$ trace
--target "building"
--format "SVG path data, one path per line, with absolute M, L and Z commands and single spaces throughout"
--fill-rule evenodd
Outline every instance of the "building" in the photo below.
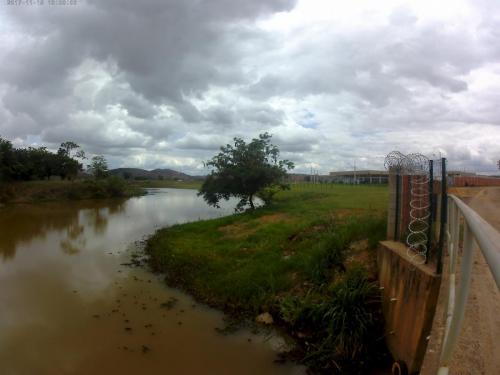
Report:
M 329 172 L 329 179 L 332 183 L 355 184 L 388 184 L 388 171 L 368 170 L 359 170 L 357 171 L 347 171 Z

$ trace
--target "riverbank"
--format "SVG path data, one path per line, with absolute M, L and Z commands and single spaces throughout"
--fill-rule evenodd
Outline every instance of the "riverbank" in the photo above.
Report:
M 137 196 L 145 194 L 144 189 L 138 185 L 130 184 L 119 178 L 115 177 L 110 177 L 102 180 L 85 180 L 63 181 L 59 180 L 43 181 L 28 181 L 5 183 L 1 183 L 0 188 L 0 203 L 30 203 L 51 201 L 66 200 L 94 199 L 120 197 L 128 197 Z
M 313 369 L 331 371 L 338 367 L 347 373 L 356 373 L 372 366 L 385 354 L 384 349 L 378 292 L 376 286 L 375 247 L 379 239 L 385 237 L 385 211 L 387 204 L 387 187 L 334 185 L 326 189 L 318 184 L 279 193 L 272 206 L 232 216 L 177 225 L 157 231 L 148 241 L 147 247 L 153 269 L 165 273 L 167 284 L 184 289 L 201 301 L 218 308 L 240 319 L 251 318 L 284 326 L 301 344 L 300 358 Z
M 169 180 L 165 179 L 163 180 L 127 180 L 131 185 L 140 188 L 165 188 L 188 189 L 194 189 L 198 190 L 201 186 L 203 181 L 199 180 L 188 180 L 184 181 L 174 180 Z

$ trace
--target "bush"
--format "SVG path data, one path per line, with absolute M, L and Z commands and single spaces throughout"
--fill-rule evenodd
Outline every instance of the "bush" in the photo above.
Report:
M 365 348 L 366 344 L 370 339 L 370 333 L 375 327 L 374 311 L 373 306 L 378 308 L 379 300 L 377 289 L 374 283 L 368 281 L 366 270 L 361 266 L 351 268 L 347 271 L 342 280 L 334 285 L 331 290 L 331 299 L 327 299 L 319 305 L 317 309 L 324 322 L 327 323 L 326 330 L 327 335 L 323 344 L 328 348 L 333 349 L 336 356 L 344 360 L 352 360 L 362 353 Z
M 285 190 L 290 190 L 290 186 L 285 184 L 274 184 L 263 188 L 258 191 L 257 196 L 263 201 L 265 205 L 267 205 L 271 204 L 273 200 L 275 195 L 279 192 Z
M 349 368 L 348 373 L 362 373 L 363 364 L 368 362 L 381 351 L 376 349 L 371 350 L 374 342 L 383 335 L 379 331 L 380 302 L 376 285 L 368 280 L 367 273 L 363 266 L 349 268 L 324 294 L 311 289 L 304 298 L 290 297 L 284 298 L 280 305 L 281 318 L 297 332 L 309 332 L 311 337 L 309 341 L 313 343 L 306 347 L 305 363 L 315 369 L 336 369 L 342 372 Z
M 127 185 L 126 187 L 126 182 L 121 178 L 117 176 L 113 176 L 109 177 L 105 180 L 107 193 L 108 193 L 108 196 L 113 197 L 121 197 L 125 196 Z

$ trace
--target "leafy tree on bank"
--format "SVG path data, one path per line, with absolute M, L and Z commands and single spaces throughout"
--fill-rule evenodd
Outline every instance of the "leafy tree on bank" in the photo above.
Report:
M 70 141 L 65 142 L 61 143 L 60 147 L 57 152 L 58 159 L 57 174 L 63 179 L 67 178 L 70 179 L 77 176 L 79 171 L 83 170 L 83 165 L 74 158 L 82 159 L 82 160 L 86 159 L 85 152 L 81 149 L 79 145 L 74 142 Z M 73 156 L 72 153 L 73 150 L 77 150 Z
M 220 148 L 222 151 L 204 164 L 214 169 L 206 178 L 198 194 L 202 196 L 208 204 L 218 207 L 221 199 L 227 200 L 232 196 L 240 199 L 235 210 L 242 211 L 248 204 L 251 209 L 255 208 L 254 197 L 261 195 L 266 204 L 270 203 L 275 192 L 289 187 L 283 183 L 287 171 L 294 168 L 293 163 L 287 160 L 279 160 L 279 148 L 271 143 L 271 134 L 265 133 L 259 135 L 259 138 L 253 140 L 248 144 L 240 138 L 234 138 L 234 146 L 229 144 Z
M 89 173 L 96 179 L 101 179 L 107 177 L 108 173 L 108 167 L 107 162 L 103 155 L 96 155 L 91 159 L 91 163 L 87 168 Z

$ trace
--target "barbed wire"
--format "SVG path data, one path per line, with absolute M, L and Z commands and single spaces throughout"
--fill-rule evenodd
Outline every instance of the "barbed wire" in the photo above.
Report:
M 429 226 L 428 219 L 430 215 L 429 184 L 429 160 L 426 156 L 419 153 L 413 153 L 406 155 L 398 151 L 393 151 L 386 156 L 384 163 L 385 168 L 391 173 L 396 173 L 402 175 L 408 175 L 410 182 L 410 213 L 409 211 L 410 220 L 408 227 L 408 234 L 406 238 L 407 250 L 407 255 L 413 262 L 421 264 L 426 262 L 428 251 L 427 245 L 428 239 L 428 230 Z

